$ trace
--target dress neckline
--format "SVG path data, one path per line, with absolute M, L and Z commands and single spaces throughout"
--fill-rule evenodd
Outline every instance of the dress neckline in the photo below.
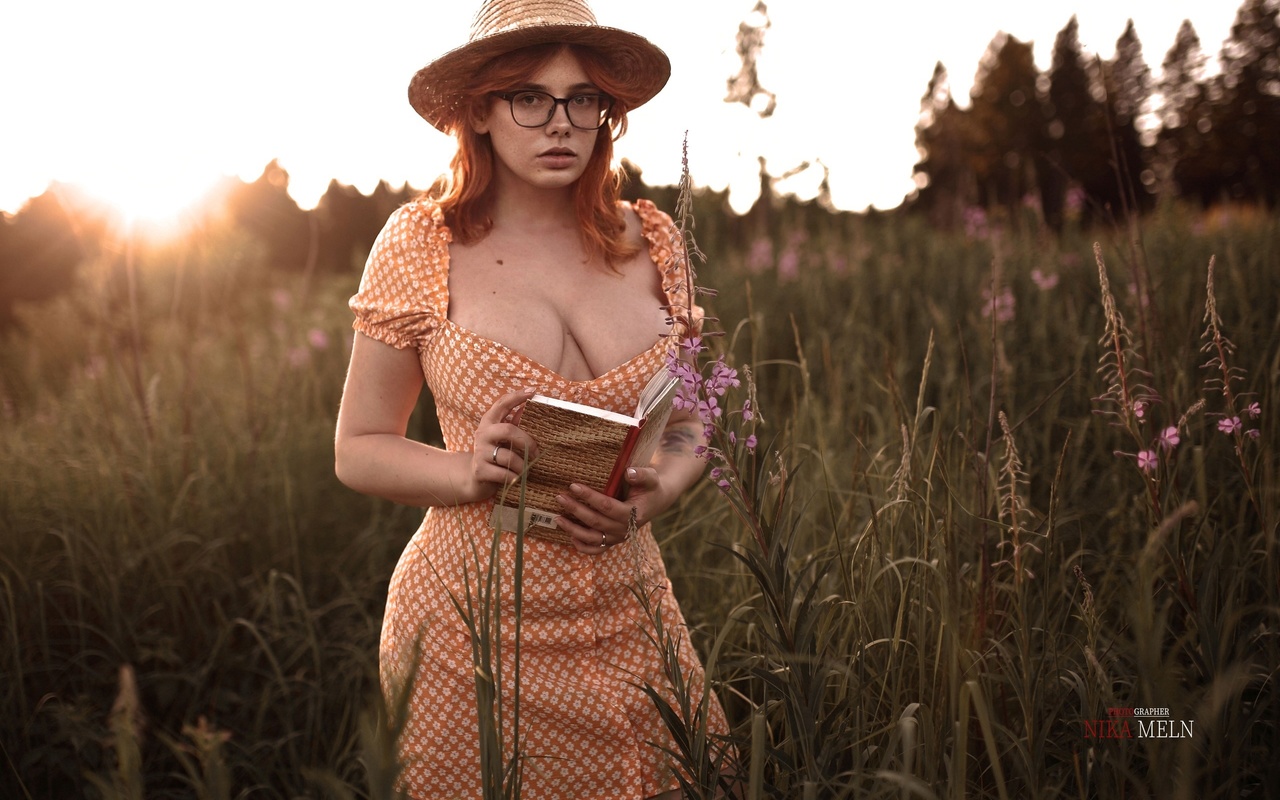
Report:
M 530 356 L 503 343 L 480 334 L 458 324 L 449 318 L 451 295 L 449 289 L 449 276 L 451 268 L 451 254 L 447 245 L 452 239 L 452 233 L 445 222 L 439 220 L 439 230 L 446 234 L 441 259 L 441 292 L 443 296 L 443 324 L 459 336 L 472 339 L 494 347 L 565 384 L 572 385 L 584 385 L 602 381 L 618 372 L 623 371 L 661 347 L 665 350 L 675 331 L 674 323 L 670 333 L 660 336 L 653 345 L 619 364 L 592 378 L 577 380 L 569 378 Z M 647 236 L 642 236 L 652 264 L 662 277 L 663 267 L 654 260 L 654 245 Z M 627 203 L 640 220 L 643 232 L 648 224 L 632 203 Z

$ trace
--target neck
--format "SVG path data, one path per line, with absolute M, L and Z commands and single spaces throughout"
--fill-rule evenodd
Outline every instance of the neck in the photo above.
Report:
M 490 213 L 496 227 L 577 227 L 577 220 L 572 187 L 552 189 L 541 189 L 516 182 L 511 182 L 504 186 L 500 184 L 496 188 Z

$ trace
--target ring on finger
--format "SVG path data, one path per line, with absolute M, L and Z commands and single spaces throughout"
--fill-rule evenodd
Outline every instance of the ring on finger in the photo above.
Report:
M 501 445 L 495 445 L 495 446 L 491 455 L 491 462 L 496 465 L 498 462 L 498 455 Z
M 602 537 L 600 545 L 603 548 L 607 548 L 607 535 L 603 533 L 601 535 Z

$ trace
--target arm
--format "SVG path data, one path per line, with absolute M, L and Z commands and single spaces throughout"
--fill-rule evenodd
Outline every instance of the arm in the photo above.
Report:
M 500 398 L 480 420 L 472 452 L 451 452 L 407 439 L 404 433 L 424 382 L 416 351 L 409 349 L 400 350 L 357 332 L 338 417 L 335 444 L 335 471 L 341 482 L 356 491 L 419 507 L 455 505 L 487 499 L 502 485 L 518 478 L 524 462 L 519 454 L 525 446 L 533 448 L 532 439 L 505 420 L 512 410 L 529 397 L 529 393 L 512 393 Z M 494 447 L 502 445 L 498 464 L 489 459 Z

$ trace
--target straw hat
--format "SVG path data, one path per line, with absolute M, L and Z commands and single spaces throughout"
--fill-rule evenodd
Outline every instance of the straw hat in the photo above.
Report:
M 670 75 L 670 62 L 663 51 L 643 37 L 623 30 L 598 25 L 594 15 L 584 0 L 486 0 L 472 23 L 468 42 L 436 59 L 416 73 L 409 86 L 409 102 L 421 116 L 438 129 L 445 130 L 454 110 L 462 104 L 467 83 L 486 62 L 499 55 L 527 46 L 555 42 L 589 46 L 605 53 L 615 70 L 614 79 L 626 86 L 632 109 L 648 101 L 662 89 Z

